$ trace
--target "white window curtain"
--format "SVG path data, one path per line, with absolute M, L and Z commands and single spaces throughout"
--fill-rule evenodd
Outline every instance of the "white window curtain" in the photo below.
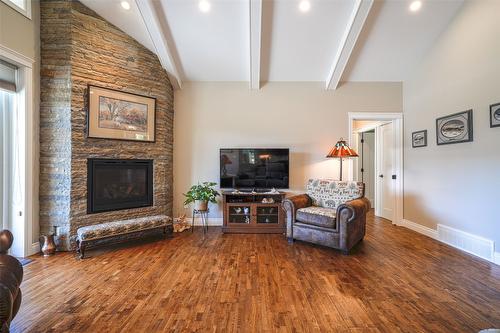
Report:
M 16 86 L 17 68 L 7 62 L 0 60 L 0 163 L 0 217 L 3 228 L 14 229 L 15 213 L 23 201 L 23 195 L 21 167 L 20 161 L 22 140 L 21 135 L 21 116 L 17 101 L 19 96 L 16 91 Z
M 9 228 L 9 208 L 10 204 L 9 199 L 10 179 L 9 175 L 10 167 L 9 163 L 10 155 L 10 119 L 9 115 L 12 113 L 12 109 L 14 102 L 14 94 L 5 90 L 0 89 L 0 166 L 0 213 L 2 228 Z

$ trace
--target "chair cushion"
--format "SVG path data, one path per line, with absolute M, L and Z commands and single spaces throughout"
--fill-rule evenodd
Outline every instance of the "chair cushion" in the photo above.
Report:
M 298 209 L 296 213 L 296 221 L 312 225 L 323 227 L 332 228 L 336 228 L 336 210 L 331 208 L 327 208 L 312 206 L 304 208 Z
M 351 200 L 363 197 L 364 193 L 364 185 L 362 182 L 329 180 L 325 179 L 309 179 L 307 186 L 307 193 L 311 198 L 314 206 L 336 209 L 339 206 Z
M 152 216 L 120 221 L 116 221 L 98 224 L 79 228 L 77 231 L 77 236 L 80 241 L 93 239 L 97 239 L 122 234 L 159 227 L 166 225 L 171 221 L 171 218 L 164 215 L 158 215 L 156 216 Z

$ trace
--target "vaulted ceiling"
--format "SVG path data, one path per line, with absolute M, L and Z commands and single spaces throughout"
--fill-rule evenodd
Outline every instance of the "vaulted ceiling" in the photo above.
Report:
M 405 81 L 460 8 L 464 0 L 422 0 L 422 8 L 416 12 L 409 11 L 410 0 L 306 0 L 310 5 L 310 9 L 304 12 L 298 8 L 302 0 L 201 0 L 208 4 L 209 10 L 204 12 L 199 9 L 200 0 L 127 0 L 130 10 L 122 6 L 122 0 L 80 0 L 86 5 L 158 55 L 163 66 L 168 72 L 176 88 L 180 88 L 183 81 L 248 81 L 251 88 L 259 88 L 261 82 L 276 81 L 323 81 L 326 88 L 335 89 L 340 81 Z

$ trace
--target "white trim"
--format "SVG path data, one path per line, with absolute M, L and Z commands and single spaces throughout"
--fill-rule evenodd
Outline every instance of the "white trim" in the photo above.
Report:
M 34 211 L 35 201 L 38 201 L 38 196 L 33 195 L 38 192 L 35 188 L 37 182 L 35 182 L 35 177 L 38 166 L 35 167 L 36 156 L 35 156 L 37 140 L 35 140 L 35 133 L 37 133 L 35 126 L 33 98 L 33 88 L 32 84 L 33 80 L 33 76 L 32 69 L 24 67 L 21 71 L 24 75 L 26 81 L 25 90 L 25 101 L 26 99 L 24 124 L 25 130 L 25 192 L 24 196 L 25 200 L 24 207 L 25 238 L 24 253 L 29 253 L 33 242 L 33 223 L 35 219 L 34 214 L 38 214 L 38 211 Z
M 403 114 L 400 112 L 348 112 L 348 115 L 350 119 L 355 120 L 387 120 L 389 121 L 395 119 L 403 119 Z
M 347 27 L 342 38 L 339 48 L 336 54 L 331 68 L 326 80 L 326 89 L 335 89 L 337 88 L 341 78 L 355 45 L 361 31 L 368 15 L 372 7 L 374 0 L 356 0 L 353 10 L 348 22 Z
M 469 253 L 490 261 L 494 261 L 494 241 L 451 227 L 442 224 L 438 224 L 437 227 L 438 236 L 440 241 Z
M 151 40 L 154 46 L 162 67 L 168 72 L 170 80 L 175 89 L 181 89 L 182 87 L 180 72 L 172 52 L 175 44 L 170 35 L 167 22 L 164 13 L 159 14 L 163 10 L 156 6 L 161 6 L 161 2 L 156 2 L 152 0 L 135 0 L 140 13 Z
M 500 265 L 500 252 L 494 252 L 494 256 L 493 261 L 495 264 Z
M 250 25 L 249 29 L 250 69 L 250 89 L 254 89 L 256 90 L 260 89 L 260 77 L 261 55 L 261 39 L 262 31 L 261 27 L 262 15 L 262 0 L 249 0 L 249 21 Z
M 29 255 L 33 255 L 39 253 L 40 253 L 40 243 L 38 242 L 34 242 L 36 243 L 32 243 L 31 247 L 31 251 L 27 254 Z
M 382 211 L 382 204 L 381 206 L 382 201 L 381 196 L 382 198 L 382 188 L 380 185 L 379 177 L 382 161 L 383 148 L 380 150 L 381 136 L 381 130 L 379 126 L 375 128 L 375 133 L 374 166 L 374 196 L 375 194 L 374 212 L 376 216 L 383 216 Z
M 427 236 L 436 240 L 438 240 L 438 234 L 437 230 L 418 224 L 413 222 L 406 219 L 403 219 L 403 224 L 400 225 L 419 233 Z
M 8 6 L 15 10 L 24 16 L 31 20 L 32 19 L 31 0 L 23 0 L 25 1 L 26 9 L 21 8 L 11 1 L 7 0 L 0 0 L 2 2 Z
M 394 219 L 393 224 L 399 225 L 403 224 L 403 143 L 403 113 L 368 112 L 348 112 L 348 143 L 351 147 L 356 141 L 356 134 L 353 130 L 353 120 L 371 120 L 392 121 L 393 125 L 394 141 L 395 146 L 394 151 L 394 174 L 396 175 L 396 179 L 394 183 Z M 352 181 L 354 174 L 352 160 L 349 160 L 348 169 L 348 179 Z
M 36 146 L 35 133 L 37 133 L 35 128 L 33 92 L 33 72 L 32 68 L 34 60 L 4 46 L 0 45 L 0 58 L 4 59 L 11 63 L 15 64 L 18 68 L 17 105 L 25 111 L 19 114 L 19 129 L 21 133 L 24 133 L 24 137 L 19 137 L 19 144 L 21 147 L 19 151 L 19 168 L 21 173 L 20 184 L 24 190 L 21 196 L 20 202 L 15 207 L 11 204 L 11 220 L 13 232 L 15 236 L 12 253 L 19 257 L 24 257 L 30 254 L 32 250 L 33 240 L 33 225 L 35 213 L 34 208 L 38 198 L 34 196 L 36 192 L 35 172 L 38 166 L 35 166 L 36 156 L 35 157 Z
M 219 217 L 208 217 L 208 225 L 211 226 L 222 226 L 223 224 L 223 218 Z M 194 222 L 195 226 L 202 226 L 202 221 L 200 217 L 195 217 Z M 190 218 L 186 218 L 186 222 L 191 223 L 192 219 Z
M 429 237 L 460 250 L 493 263 L 500 265 L 500 252 L 494 252 L 495 246 L 494 241 L 480 236 L 476 235 L 454 228 L 441 224 L 437 224 L 437 230 L 424 226 L 408 220 L 404 218 L 402 226 Z
M 28 68 L 32 68 L 34 61 L 35 63 L 34 59 L 28 57 L 16 51 L 5 46 L 0 44 L 0 58 L 7 60 L 9 62 L 13 63 L 14 65 L 28 67 Z

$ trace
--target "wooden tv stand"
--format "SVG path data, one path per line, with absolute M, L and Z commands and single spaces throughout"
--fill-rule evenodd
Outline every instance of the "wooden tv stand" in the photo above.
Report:
M 285 196 L 284 192 L 268 193 L 252 193 L 229 191 L 222 191 L 223 201 L 223 226 L 222 231 L 225 233 L 285 233 L 285 223 L 284 212 L 281 204 Z M 263 203 L 264 198 L 267 200 L 272 199 L 274 203 Z

